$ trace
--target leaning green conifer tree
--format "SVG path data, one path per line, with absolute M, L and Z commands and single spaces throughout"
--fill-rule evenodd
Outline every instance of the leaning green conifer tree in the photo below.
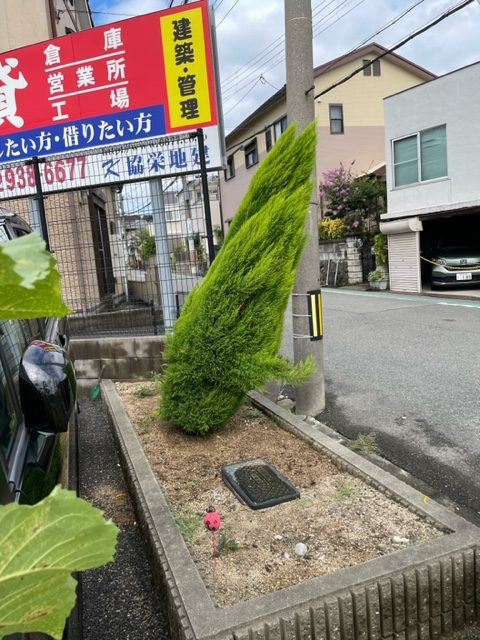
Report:
M 202 284 L 191 292 L 172 333 L 167 338 L 164 356 L 166 367 L 161 384 L 160 415 L 178 424 L 187 432 L 203 434 L 224 424 L 242 403 L 248 390 L 262 386 L 268 380 L 275 379 L 297 384 L 314 371 L 311 360 L 295 365 L 278 354 L 282 336 L 284 315 L 306 239 L 304 231 L 312 188 L 311 178 L 315 152 L 315 126 L 313 122 L 301 135 L 295 137 L 295 126 L 290 126 L 258 169 L 233 221 L 222 248 Z

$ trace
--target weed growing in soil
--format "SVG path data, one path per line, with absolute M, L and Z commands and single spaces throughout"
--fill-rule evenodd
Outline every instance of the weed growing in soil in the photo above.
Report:
M 153 389 L 146 387 L 140 387 L 140 388 L 134 391 L 133 394 L 136 397 L 141 398 L 156 395 L 157 391 Z
M 264 414 L 257 409 L 253 407 L 248 407 L 250 408 L 246 408 L 244 412 L 244 416 L 248 418 L 257 418 L 262 416 Z
M 337 488 L 337 492 L 340 499 L 348 497 L 352 494 L 353 490 L 353 486 L 347 481 L 343 481 Z
M 138 421 L 139 429 L 140 433 L 149 433 L 152 429 L 155 423 L 156 419 L 153 415 L 149 414 L 151 415 L 145 415 L 140 417 Z
M 376 433 L 372 432 L 368 434 L 359 434 L 357 438 L 349 443 L 348 442 L 348 447 L 354 450 L 359 450 L 365 453 L 373 453 L 378 450 L 378 446 L 376 440 Z
M 220 532 L 220 536 L 218 546 L 218 554 L 224 553 L 233 552 L 246 547 L 247 546 L 237 541 L 235 538 L 231 537 L 229 532 L 225 528 Z
M 173 516 L 176 524 L 185 540 L 191 544 L 193 544 L 196 535 L 202 526 L 201 518 L 194 512 L 192 508 L 187 505 L 184 505 L 173 511 Z

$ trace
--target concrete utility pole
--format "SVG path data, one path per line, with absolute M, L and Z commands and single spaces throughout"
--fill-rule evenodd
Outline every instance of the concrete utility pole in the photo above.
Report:
M 312 354 L 316 365 L 316 373 L 308 379 L 307 383 L 300 385 L 296 391 L 296 413 L 304 415 L 316 415 L 325 408 L 325 395 L 323 353 L 323 340 L 311 341 L 308 336 L 310 335 L 307 305 L 307 291 L 320 289 L 320 276 L 318 234 L 318 195 L 314 186 L 307 226 L 308 240 L 297 275 L 292 300 L 292 318 L 293 356 L 296 363 Z M 296 122 L 299 133 L 314 119 L 314 96 L 312 23 L 311 0 L 284 0 L 285 14 L 286 68 L 287 104 L 288 123 Z M 316 186 L 314 169 L 313 179 Z

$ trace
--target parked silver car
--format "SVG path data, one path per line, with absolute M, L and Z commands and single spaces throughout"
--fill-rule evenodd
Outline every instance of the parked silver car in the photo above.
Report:
M 470 287 L 480 284 L 480 240 L 474 237 L 469 239 L 456 239 L 454 238 L 440 242 L 438 247 L 434 253 L 433 260 L 436 264 L 432 264 L 431 281 L 432 288 L 463 287 Z

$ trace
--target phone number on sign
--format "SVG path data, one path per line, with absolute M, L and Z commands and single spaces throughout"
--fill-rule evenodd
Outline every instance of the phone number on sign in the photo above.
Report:
M 83 156 L 69 158 L 52 161 L 48 161 L 39 165 L 42 181 L 42 185 L 60 185 L 82 179 L 86 177 L 86 170 L 87 158 Z M 0 192 L 29 189 L 36 186 L 35 178 L 34 165 L 31 164 L 27 165 L 21 165 L 0 170 Z

